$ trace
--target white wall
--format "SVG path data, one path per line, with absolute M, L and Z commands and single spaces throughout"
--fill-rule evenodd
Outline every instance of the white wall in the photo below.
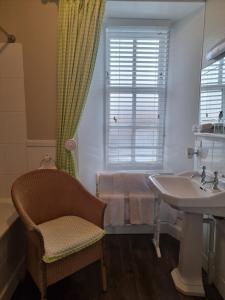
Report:
M 175 172 L 179 172 L 185 170 L 193 170 L 193 160 L 188 160 L 186 152 L 188 147 L 193 147 L 194 143 L 194 137 L 192 131 L 192 125 L 198 123 L 200 86 L 201 61 L 202 55 L 203 32 L 204 24 L 204 9 L 200 9 L 194 14 L 174 24 L 171 31 L 169 63 L 168 86 L 168 96 L 166 122 L 165 156 L 165 169 Z
M 193 124 L 198 122 L 199 89 L 201 62 L 203 26 L 204 20 L 203 8 L 193 15 L 187 16 L 183 21 L 179 21 L 175 23 L 172 30 L 169 69 L 169 92 L 167 120 L 166 141 L 166 160 L 165 169 L 176 171 L 191 169 L 193 165 L 192 161 L 187 161 L 186 156 L 186 147 L 194 145 L 194 140 L 191 128 Z M 104 107 L 104 41 L 102 33 L 93 79 L 86 106 L 81 121 L 79 129 L 79 168 L 80 178 L 83 183 L 91 192 L 95 193 L 95 176 L 96 172 L 104 169 L 104 150 L 103 146 L 104 136 L 104 119 L 103 115 Z M 116 17 L 117 9 L 112 16 L 112 11 L 107 10 L 106 15 L 110 17 Z M 129 17 L 129 9 L 127 9 Z M 138 16 L 140 19 L 140 11 Z M 178 116 L 180 112 L 181 117 Z
M 103 31 L 102 33 L 96 62 L 93 78 L 88 97 L 85 109 L 82 116 L 79 128 L 78 136 L 79 146 L 79 157 L 78 161 L 79 165 L 79 174 L 81 182 L 85 185 L 87 189 L 93 193 L 95 193 L 95 177 L 97 171 L 103 170 L 104 162 L 103 137 L 104 123 L 104 116 L 103 112 L 104 108 L 104 65 L 104 46 Z

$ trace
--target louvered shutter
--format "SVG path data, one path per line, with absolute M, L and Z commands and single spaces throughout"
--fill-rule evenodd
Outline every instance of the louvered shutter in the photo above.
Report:
M 106 163 L 109 168 L 149 168 L 162 168 L 163 161 L 164 135 L 164 127 L 167 81 L 168 55 L 168 47 L 169 35 L 168 28 L 161 29 L 157 28 L 139 29 L 119 28 L 107 28 L 107 43 L 106 48 L 107 54 L 106 67 L 107 71 L 106 92 L 106 154 Z
M 225 59 L 216 62 L 202 70 L 201 85 L 200 113 L 200 124 L 209 123 L 213 123 L 218 121 L 219 111 L 223 110 L 225 114 L 225 97 L 224 99 L 225 93 Z

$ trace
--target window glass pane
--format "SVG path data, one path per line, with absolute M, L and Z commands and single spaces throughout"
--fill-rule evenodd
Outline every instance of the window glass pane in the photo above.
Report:
M 157 150 L 153 149 L 149 150 L 150 149 L 136 149 L 135 152 L 135 161 L 138 162 L 144 162 L 149 163 L 156 162 L 157 160 Z
M 109 147 L 112 148 L 125 148 L 123 147 L 129 148 L 127 147 L 131 148 L 132 144 L 132 129 L 114 128 L 113 130 L 112 127 L 109 131 Z
M 161 145 L 160 133 L 158 129 L 157 128 L 155 128 L 150 129 L 137 129 L 135 133 L 135 146 L 138 147 L 146 148 L 146 147 L 150 148 L 151 147 L 157 147 Z
M 157 126 L 158 124 L 159 110 L 159 99 L 158 94 L 137 94 L 136 97 L 136 125 L 141 126 L 145 126 L 143 125 L 150 126 Z

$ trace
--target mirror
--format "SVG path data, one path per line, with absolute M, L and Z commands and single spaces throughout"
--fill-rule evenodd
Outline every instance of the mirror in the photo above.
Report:
M 202 126 L 202 132 L 216 133 L 220 133 L 224 134 L 225 106 L 225 54 L 215 59 L 207 60 L 207 55 L 212 48 L 222 40 L 225 38 L 225 0 L 208 0 L 206 4 L 204 38 L 201 83 L 200 109 L 199 122 Z
M 223 58 L 210 65 L 203 69 L 202 68 L 201 85 L 200 110 L 200 124 L 214 124 L 214 126 L 205 126 L 205 130 L 208 129 L 207 132 L 218 133 L 224 133 L 222 123 L 224 122 L 224 118 L 223 114 L 225 114 L 225 58 Z

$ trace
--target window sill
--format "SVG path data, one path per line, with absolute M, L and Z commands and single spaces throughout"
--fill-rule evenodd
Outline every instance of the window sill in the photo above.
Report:
M 194 133 L 195 136 L 198 137 L 212 138 L 215 139 L 225 139 L 225 134 L 221 134 L 209 133 Z

